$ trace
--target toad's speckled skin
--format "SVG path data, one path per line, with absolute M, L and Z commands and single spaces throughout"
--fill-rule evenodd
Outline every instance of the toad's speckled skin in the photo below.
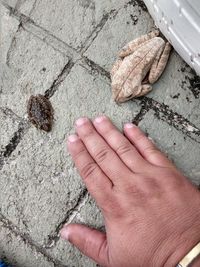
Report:
M 28 111 L 29 120 L 39 129 L 43 130 L 47 132 L 51 131 L 53 122 L 53 110 L 52 106 L 50 102 L 47 98 L 42 95 L 38 94 L 40 95 L 32 96 L 31 96 L 28 102 L 27 113 Z

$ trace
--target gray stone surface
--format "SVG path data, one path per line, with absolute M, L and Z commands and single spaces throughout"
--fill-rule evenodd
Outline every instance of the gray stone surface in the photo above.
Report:
M 37 266 L 76 267 L 95 267 L 96 263 L 90 260 L 68 243 L 58 238 L 59 230 L 64 223 L 77 222 L 103 229 L 103 218 L 95 203 L 87 193 L 70 157 L 66 150 L 66 136 L 74 132 L 74 121 L 81 116 L 87 116 L 92 119 L 99 114 L 107 114 L 121 130 L 124 123 L 135 120 L 139 122 L 139 126 L 151 136 L 158 145 L 194 183 L 200 184 L 199 154 L 200 156 L 199 129 L 199 102 L 198 79 L 174 51 L 166 70 L 161 78 L 155 85 L 152 93 L 142 101 L 131 101 L 118 106 L 112 101 L 110 83 L 108 72 L 116 58 L 117 51 L 130 40 L 151 30 L 154 24 L 141 1 L 135 0 L 86 0 L 65 1 L 57 0 L 9 0 L 1 10 L 2 40 L 1 45 L 0 92 L 0 129 L 1 133 L 0 156 L 1 169 L 0 174 L 0 257 L 6 257 L 14 266 L 25 267 Z M 39 93 L 48 94 L 54 109 L 54 124 L 51 133 L 41 132 L 28 123 L 26 108 L 28 97 Z M 8 5 L 16 10 L 11 14 Z
M 193 93 L 191 82 L 194 78 L 194 76 L 191 72 L 191 70 L 174 51 L 171 55 L 170 60 L 165 71 L 159 81 L 153 86 L 154 90 L 147 96 L 151 97 L 159 102 L 163 103 L 169 106 L 173 111 L 178 113 L 182 115 L 193 123 L 200 128 L 199 111 L 200 99 L 197 94 Z
M 23 238 L 16 235 L 7 228 L 0 222 L 0 241 L 1 239 L 0 248 L 0 257 L 1 259 L 5 259 L 7 260 L 9 264 L 11 264 L 16 267 L 51 267 L 55 266 L 52 262 L 48 261 L 48 258 L 44 257 L 42 254 L 37 252 L 35 248 L 30 246 L 26 242 Z
M 104 15 L 111 11 L 112 9 L 116 9 L 120 7 L 123 3 L 128 2 L 125 0 L 121 1 L 113 0 L 109 1 L 105 0 L 101 1 L 97 0 L 71 0 L 67 1 L 63 0 L 38 0 L 32 13 L 31 17 L 35 22 L 43 27 L 48 30 L 57 37 L 64 41 L 71 46 L 76 48 L 80 48 L 84 43 L 88 36 L 92 33 L 95 28 L 100 22 Z M 43 10 L 43 12 L 40 11 Z
M 18 0 L 1 0 L 0 2 L 3 3 L 4 3 L 14 8 L 16 5 Z
M 122 9 L 120 9 L 117 15 L 112 16 L 107 22 L 102 30 L 86 52 L 85 55 L 92 60 L 97 63 L 108 71 L 110 70 L 115 60 L 116 60 L 118 51 L 128 42 L 136 38 L 141 35 L 146 33 L 153 29 L 153 21 L 148 13 L 141 8 L 135 1 L 131 1 Z
M 75 120 L 81 116 L 87 116 L 92 119 L 99 114 L 107 114 L 120 129 L 124 123 L 129 121 L 139 112 L 140 108 L 137 104 L 132 102 L 128 102 L 122 105 L 117 105 L 111 98 L 111 93 L 110 84 L 106 82 L 104 78 L 100 75 L 91 75 L 88 70 L 79 65 L 74 66 L 69 75 L 60 86 L 58 91 L 54 95 L 51 99 L 52 104 L 55 110 L 55 126 L 53 130 L 57 132 L 56 136 L 59 137 L 64 138 L 66 133 L 73 132 L 73 127 Z
M 19 227 L 20 231 L 30 235 L 30 237 L 42 245 L 44 241 L 50 234 L 54 232 L 58 224 L 63 221 L 68 210 L 73 208 L 82 189 L 81 181 L 74 170 L 71 160 L 65 150 L 65 133 L 60 127 L 59 133 L 55 130 L 49 135 L 39 132 L 35 128 L 31 128 L 11 156 L 10 161 L 6 163 L 1 171 L 1 178 L 0 185 L 2 192 L 0 196 L 1 208 L 1 213 Z
M 18 129 L 19 124 L 21 120 L 14 114 L 9 110 L 2 108 L 0 108 L 0 131 L 1 137 L 0 150 L 2 151 L 9 142 L 10 140 L 13 136 L 14 132 L 16 132 Z
M 6 63 L 8 50 L 11 44 L 13 38 L 17 30 L 18 30 L 19 22 L 16 18 L 10 16 L 10 11 L 7 9 L 0 3 L 1 22 L 1 31 L 0 29 L 1 35 L 0 50 L 1 60 L 1 64 L 5 64 Z
M 34 8 L 34 6 L 37 0 L 18 0 L 16 5 L 15 7 L 18 11 L 27 16 L 30 16 L 31 13 Z

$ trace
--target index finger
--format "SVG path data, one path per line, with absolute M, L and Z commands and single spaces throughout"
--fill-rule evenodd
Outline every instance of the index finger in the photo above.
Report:
M 87 150 L 85 146 L 77 135 L 72 135 L 68 137 L 67 147 L 75 163 L 75 165 L 79 172 L 88 190 L 95 199 L 100 207 L 103 207 L 106 202 L 108 202 L 108 200 L 111 196 L 111 193 L 113 185 L 112 183 L 99 167 L 90 155 Z

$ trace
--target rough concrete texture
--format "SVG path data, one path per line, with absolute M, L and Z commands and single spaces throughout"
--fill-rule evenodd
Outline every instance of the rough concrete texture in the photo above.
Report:
M 11 139 L 13 135 L 13 132 L 16 132 L 18 129 L 19 124 L 21 120 L 10 110 L 6 109 L 0 108 L 0 120 L 1 138 L 1 152 L 9 142 Z
M 71 0 L 67 1 L 63 0 L 38 0 L 31 14 L 31 18 L 37 23 L 59 38 L 63 41 L 67 42 L 67 44 L 75 48 L 81 49 L 89 36 L 92 34 L 95 29 L 100 30 L 101 28 L 100 22 L 103 24 L 113 11 L 122 6 L 125 1 L 112 0 L 110 1 L 105 0 L 101 1 L 97 0 Z M 50 8 L 46 8 L 47 5 Z
M 200 184 L 199 156 L 200 152 L 200 135 L 199 110 L 200 80 L 174 51 L 166 70 L 159 81 L 155 84 L 153 92 L 147 96 L 140 99 L 117 105 L 111 100 L 111 95 L 109 71 L 117 55 L 117 51 L 130 40 L 153 29 L 153 22 L 145 8 L 143 2 L 138 0 L 126 1 L 108 0 L 80 0 L 72 1 L 30 0 L 2 1 L 1 12 L 1 30 L 3 38 L 1 44 L 0 101 L 0 127 L 1 131 L 0 158 L 0 189 L 0 257 L 4 257 L 11 263 L 18 267 L 43 266 L 94 267 L 96 264 L 84 256 L 73 247 L 59 238 L 59 231 L 64 223 L 79 222 L 104 230 L 103 216 L 87 192 L 66 150 L 66 135 L 73 132 L 74 121 L 81 116 L 94 117 L 99 114 L 108 114 L 120 130 L 125 122 L 133 121 L 140 126 L 195 184 Z M 48 134 L 38 130 L 28 122 L 26 108 L 28 97 L 40 93 L 49 97 L 54 109 L 54 123 L 52 131 Z
M 9 230 L 8 225 L 1 222 L 0 223 L 0 240 L 5 242 L 0 244 L 0 255 L 1 259 L 4 259 L 9 254 L 9 261 L 10 263 L 12 260 L 12 264 L 17 267 L 26 266 L 33 267 L 37 266 L 38 267 L 53 267 L 54 263 L 46 257 L 39 252 L 36 248 L 27 244 L 23 237 L 14 232 Z
M 12 7 L 15 7 L 18 1 L 19 0 L 1 0 L 1 4 L 2 3 L 6 5 L 8 5 Z

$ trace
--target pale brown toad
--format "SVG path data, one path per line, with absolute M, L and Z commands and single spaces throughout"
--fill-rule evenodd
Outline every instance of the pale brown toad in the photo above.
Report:
M 29 120 L 39 129 L 43 130 L 47 132 L 51 131 L 53 122 L 53 109 L 51 104 L 49 100 L 44 96 L 39 94 L 40 95 L 32 96 L 31 96 L 28 102 L 27 113 L 28 111 Z

